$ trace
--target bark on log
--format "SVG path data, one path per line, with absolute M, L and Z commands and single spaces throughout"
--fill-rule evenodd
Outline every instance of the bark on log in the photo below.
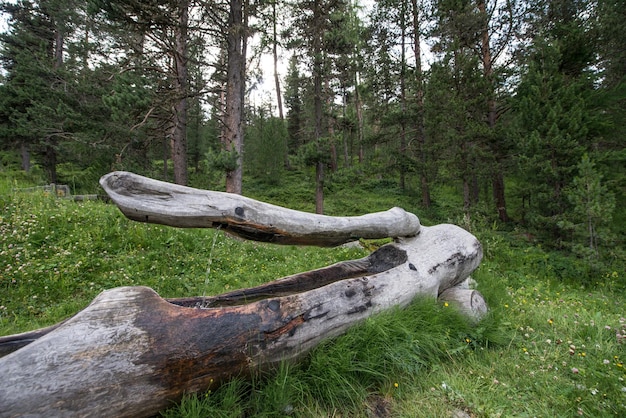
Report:
M 124 173 L 113 173 L 101 181 L 125 214 L 132 219 L 188 227 L 213 227 L 217 225 L 244 237 L 282 243 L 334 244 L 360 237 L 380 237 L 388 234 L 405 236 L 362 259 L 343 262 L 324 268 L 291 276 L 260 286 L 206 298 L 164 299 L 147 287 L 122 287 L 103 292 L 85 309 L 66 321 L 46 329 L 0 338 L 0 355 L 10 353 L 0 359 L 0 417 L 33 416 L 52 416 L 137 417 L 154 415 L 187 393 L 208 390 L 237 375 L 248 375 L 302 355 L 325 339 L 338 335 L 371 315 L 396 306 L 405 306 L 418 295 L 449 298 L 474 307 L 484 302 L 478 292 L 470 294 L 451 291 L 464 282 L 479 264 L 482 256 L 481 245 L 472 234 L 454 225 L 440 225 L 420 228 L 416 217 L 399 210 L 353 218 L 332 218 L 292 211 L 244 198 L 170 185 Z
M 420 225 L 418 217 L 399 208 L 393 208 L 387 211 L 351 217 L 335 217 L 301 212 L 261 202 L 235 194 L 202 190 L 168 183 L 144 177 L 131 173 L 117 171 L 103 176 L 100 181 L 101 185 L 124 214 L 131 220 L 182 227 L 217 228 L 246 239 L 282 244 L 334 246 L 363 238 L 369 239 L 414 236 L 419 233 Z

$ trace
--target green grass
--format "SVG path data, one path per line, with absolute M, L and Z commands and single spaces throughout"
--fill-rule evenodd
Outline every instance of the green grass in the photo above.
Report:
M 284 416 L 315 417 L 340 416 L 449 417 L 453 411 L 463 410 L 476 417 L 545 416 L 626 416 L 626 333 L 625 272 L 623 259 L 604 264 L 602 269 L 588 269 L 582 261 L 544 248 L 515 231 L 503 232 L 482 216 L 464 219 L 440 193 L 438 206 L 421 219 L 426 224 L 452 220 L 470 229 L 482 241 L 486 257 L 474 277 L 492 309 L 487 317 L 474 326 L 452 309 L 432 300 L 417 300 L 406 309 L 395 309 L 370 319 L 341 337 L 323 343 L 297 364 L 287 364 L 250 382 L 236 379 L 213 392 L 189 396 L 163 414 L 168 417 L 280 417 Z M 208 295 L 265 282 L 279 277 L 363 256 L 366 250 L 283 247 L 233 240 L 220 231 L 179 229 L 128 221 L 114 206 L 98 202 L 77 203 L 36 193 L 16 192 L 15 187 L 37 184 L 24 178 L 18 180 L 0 177 L 0 336 L 51 325 L 80 311 L 103 289 L 128 285 L 148 285 L 165 297 Z M 399 191 L 394 184 L 384 180 L 360 180 L 354 175 L 331 180 L 326 194 L 328 214 L 342 215 L 359 214 L 400 206 L 421 215 L 416 196 Z M 311 210 L 313 195 L 305 174 L 289 172 L 280 187 L 268 187 L 249 181 L 245 187 L 249 196 L 300 209 Z

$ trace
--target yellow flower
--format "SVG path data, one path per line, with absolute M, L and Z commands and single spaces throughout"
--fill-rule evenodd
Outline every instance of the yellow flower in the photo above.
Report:
M 551 326 L 553 324 L 553 320 L 551 317 L 549 320 L 548 318 L 548 322 Z
M 399 385 L 396 381 L 394 384 L 395 389 L 396 388 L 400 387 L 399 386 Z
M 448 302 L 445 302 L 444 305 L 444 307 L 448 307 L 449 306 Z

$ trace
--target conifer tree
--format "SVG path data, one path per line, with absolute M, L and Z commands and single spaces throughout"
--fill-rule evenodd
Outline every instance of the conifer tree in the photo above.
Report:
M 462 184 L 463 205 L 467 215 L 471 206 L 479 201 L 479 183 L 483 181 L 488 173 L 487 146 L 491 128 L 484 121 L 491 90 L 480 66 L 480 57 L 475 51 L 481 43 L 483 24 L 482 17 L 471 0 L 459 1 L 440 0 L 436 3 L 435 22 L 432 33 L 436 38 L 435 50 L 440 58 L 433 68 L 428 88 L 430 92 L 426 106 L 430 116 L 426 116 L 427 131 L 444 151 L 440 157 L 454 179 Z M 442 103 L 441 94 L 445 97 Z M 437 113 L 433 115 L 435 108 Z
M 566 196 L 572 206 L 572 210 L 566 215 L 565 219 L 560 225 L 563 229 L 572 231 L 572 248 L 574 252 L 587 258 L 599 258 L 599 247 L 608 245 L 610 233 L 605 229 L 611 222 L 615 205 L 615 198 L 603 182 L 603 178 L 587 154 L 584 154 L 577 166 L 577 174 L 570 185 L 565 191 Z
M 592 101 L 594 85 L 594 74 L 590 67 L 595 61 L 593 50 L 594 38 L 580 11 L 585 2 L 561 0 L 554 2 L 537 4 L 534 10 L 533 40 L 526 52 L 525 70 L 512 102 L 518 125 L 518 134 L 516 138 L 516 150 L 518 154 L 518 175 L 524 179 L 521 190 L 524 209 L 524 220 L 531 226 L 548 234 L 557 244 L 566 238 L 559 225 L 572 206 L 563 191 L 571 185 L 579 162 L 585 152 L 591 152 L 595 147 L 599 114 Z
M 252 122 L 246 135 L 245 154 L 245 164 L 249 172 L 256 178 L 270 185 L 277 185 L 280 181 L 281 175 L 283 171 L 284 156 L 287 143 L 287 133 L 284 122 L 280 117 L 272 117 L 267 110 L 260 107 L 252 118 Z
M 332 144 L 331 132 L 333 128 L 330 118 L 332 112 L 329 105 L 333 103 L 336 93 L 331 83 L 333 64 L 337 59 L 337 55 L 351 50 L 351 46 L 344 39 L 342 30 L 347 21 L 345 17 L 348 5 L 345 0 L 313 0 L 298 4 L 294 10 L 294 21 L 291 29 L 292 39 L 289 46 L 299 49 L 301 53 L 300 57 L 306 57 L 306 63 L 310 72 L 312 88 L 310 92 L 312 106 L 310 143 L 314 145 L 314 152 L 308 152 L 311 162 L 315 161 L 316 172 L 315 177 L 316 190 L 315 194 L 316 208 L 316 213 L 323 213 L 325 170 L 327 163 L 331 161 L 326 155 L 333 147 L 325 147 Z
M 305 124 L 304 105 L 302 96 L 303 86 L 303 79 L 300 74 L 297 64 L 298 60 L 294 53 L 289 60 L 288 72 L 286 78 L 285 101 L 287 109 L 288 150 L 290 155 L 295 155 L 300 146 L 304 145 L 304 122 Z
M 93 0 L 95 8 L 104 11 L 111 25 L 121 27 L 131 34 L 139 42 L 133 42 L 141 59 L 128 67 L 139 67 L 141 73 L 156 73 L 160 78 L 166 77 L 161 82 L 160 109 L 167 120 L 168 125 L 163 127 L 167 132 L 166 136 L 169 141 L 169 151 L 174 167 L 174 181 L 179 184 L 186 184 L 188 180 L 187 153 L 187 118 L 189 90 L 189 11 L 190 5 L 189 0 L 174 2 L 156 2 L 152 0 L 112 1 Z M 144 42 L 148 37 L 152 42 Z
M 3 35 L 3 46 L 2 57 L 7 76 L 2 89 L 3 100 L 2 105 L 3 132 L 6 141 L 17 140 L 24 159 L 22 165 L 25 169 L 29 167 L 30 148 L 38 155 L 50 183 L 57 183 L 57 168 L 59 149 L 64 141 L 71 141 L 76 131 L 76 123 L 81 119 L 75 110 L 73 93 L 74 85 L 70 80 L 72 71 L 64 65 L 65 39 L 72 31 L 73 8 L 66 9 L 60 2 L 51 0 L 37 2 L 25 1 L 17 3 L 2 3 L 2 10 L 10 16 L 11 31 Z

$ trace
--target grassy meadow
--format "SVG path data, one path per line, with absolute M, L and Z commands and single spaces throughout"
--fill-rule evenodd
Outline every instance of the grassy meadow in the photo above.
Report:
M 415 206 L 418 198 L 383 180 L 353 181 L 347 173 L 342 181 L 329 182 L 326 198 L 326 212 L 333 215 L 354 215 L 400 206 L 419 215 L 424 225 L 451 221 L 468 229 L 482 241 L 485 257 L 474 277 L 492 309 L 479 324 L 471 324 L 450 307 L 432 300 L 417 300 L 406 309 L 393 310 L 370 319 L 343 336 L 324 343 L 298 364 L 284 365 L 274 373 L 247 381 L 234 380 L 214 392 L 192 395 L 163 413 L 168 417 L 452 417 L 519 417 L 626 416 L 626 273 L 623 260 L 616 259 L 591 269 L 582 260 L 545 248 L 522 231 L 485 221 L 478 214 L 469 220 L 458 211 L 459 204 L 441 189 L 434 208 L 426 212 Z M 101 291 L 117 286 L 142 285 L 153 287 L 162 297 L 209 295 L 248 286 L 344 260 L 361 257 L 382 242 L 364 242 L 366 249 L 283 247 L 233 240 L 220 231 L 180 229 L 129 221 L 112 205 L 97 201 L 77 202 L 55 198 L 42 192 L 24 192 L 19 189 L 33 185 L 31 179 L 0 176 L 0 336 L 51 325 L 80 311 Z M 247 196 L 302 210 L 313 211 L 313 190 L 306 177 L 290 172 L 279 187 L 268 187 L 249 181 L 243 185 Z

